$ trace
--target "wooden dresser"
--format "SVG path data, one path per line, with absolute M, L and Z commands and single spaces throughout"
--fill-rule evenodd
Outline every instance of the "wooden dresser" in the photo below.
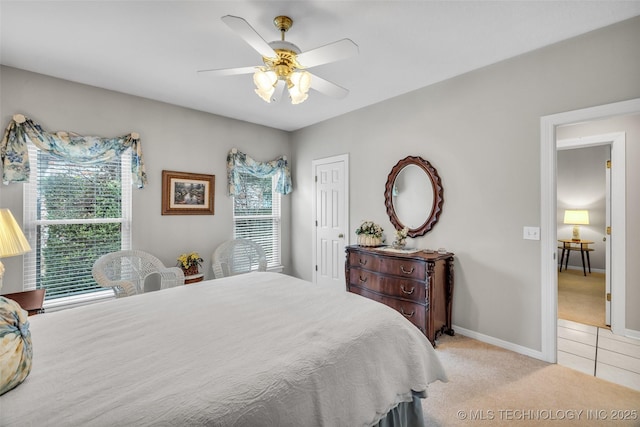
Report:
M 422 331 L 434 346 L 440 333 L 454 334 L 451 324 L 452 299 L 454 283 L 453 266 L 453 253 L 427 253 L 422 251 L 413 253 L 402 253 L 391 251 L 386 251 L 381 248 L 370 248 L 358 246 L 348 246 L 345 273 L 347 291 L 355 293 L 382 303 L 397 310 Z

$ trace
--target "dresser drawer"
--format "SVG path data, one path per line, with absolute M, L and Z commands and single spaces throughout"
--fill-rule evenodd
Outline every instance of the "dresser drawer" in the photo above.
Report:
M 370 271 L 359 268 L 350 268 L 349 281 L 352 284 L 378 293 L 424 303 L 426 296 L 426 289 L 424 283 L 419 281 L 408 279 L 402 279 L 394 277 L 389 277 Z
M 421 280 L 426 280 L 426 263 L 421 261 L 401 258 L 392 258 L 387 258 L 379 259 L 378 272 L 385 274 L 389 274 L 406 278 Z
M 388 257 L 383 255 L 369 254 L 358 252 L 350 252 L 348 262 L 351 267 L 359 267 L 364 269 L 397 276 L 420 280 L 426 280 L 426 263 L 418 260 Z
M 383 296 L 355 286 L 350 286 L 350 292 L 358 294 L 362 296 L 376 301 L 386 305 L 396 310 L 417 327 L 424 333 L 426 333 L 424 328 L 426 311 L 425 306 L 419 304 Z
M 349 255 L 348 264 L 353 267 L 358 267 L 369 270 L 376 271 L 378 270 L 381 261 L 379 257 L 373 255 L 358 253 L 351 252 Z

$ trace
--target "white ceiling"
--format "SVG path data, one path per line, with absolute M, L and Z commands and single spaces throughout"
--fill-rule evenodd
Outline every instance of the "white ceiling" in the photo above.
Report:
M 5 65 L 195 109 L 289 131 L 298 129 L 437 82 L 640 14 L 640 1 L 337 1 L 147 1 L 58 1 L 0 0 L 0 62 Z M 308 100 L 298 106 L 287 103 L 267 104 L 255 95 L 251 75 L 216 77 L 195 73 L 200 69 L 243 67 L 262 64 L 260 56 L 221 21 L 221 17 L 228 14 L 243 17 L 268 42 L 281 37 L 272 22 L 275 16 L 285 14 L 295 21 L 285 38 L 305 51 L 344 38 L 352 39 L 359 47 L 359 56 L 312 68 L 312 72 L 351 91 L 345 99 L 332 99 L 312 90 Z

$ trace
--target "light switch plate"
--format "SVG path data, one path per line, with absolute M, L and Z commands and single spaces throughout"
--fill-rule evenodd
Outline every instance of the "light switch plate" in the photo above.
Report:
M 523 230 L 523 239 L 532 240 L 540 240 L 540 229 L 539 227 L 535 227 L 525 226 Z

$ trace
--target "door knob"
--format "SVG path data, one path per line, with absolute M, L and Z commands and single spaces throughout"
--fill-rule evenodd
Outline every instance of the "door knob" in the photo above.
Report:
M 344 234 L 342 233 L 341 233 L 337 236 L 340 238 L 344 238 Z

